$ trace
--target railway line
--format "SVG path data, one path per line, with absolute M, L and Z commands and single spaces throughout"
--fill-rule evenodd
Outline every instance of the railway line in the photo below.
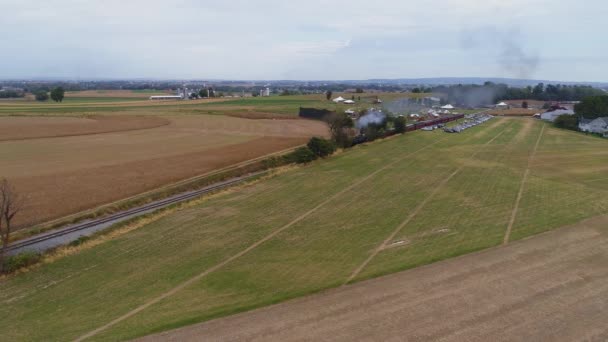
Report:
M 117 223 L 139 216 L 179 203 L 219 190 L 223 189 L 256 177 L 268 171 L 261 171 L 244 176 L 234 178 L 195 190 L 186 192 L 166 198 L 100 218 L 72 225 L 28 238 L 11 244 L 7 248 L 7 254 L 12 255 L 24 252 L 40 252 L 69 243 L 83 236 L 88 236 L 94 233 L 105 229 Z

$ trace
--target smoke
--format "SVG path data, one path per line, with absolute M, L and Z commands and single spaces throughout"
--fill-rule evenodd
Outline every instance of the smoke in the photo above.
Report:
M 418 112 L 425 108 L 425 107 L 420 99 L 408 98 L 402 98 L 397 100 L 389 102 L 384 105 L 385 108 L 392 113 L 399 114 L 405 114 L 413 112 Z
M 364 128 L 371 124 L 381 124 L 386 118 L 386 116 L 381 110 L 371 109 L 366 112 L 366 114 L 360 117 L 357 122 L 356 125 L 357 128 L 360 129 Z
M 520 78 L 527 78 L 535 72 L 539 64 L 539 60 L 538 56 L 526 53 L 520 45 L 513 38 L 505 37 L 503 44 L 502 52 L 499 58 L 499 61 L 503 68 L 511 74 L 515 75 Z
M 497 95 L 497 90 L 493 87 L 480 87 L 476 86 L 474 87 L 465 87 L 461 88 L 453 87 L 450 91 L 449 97 L 450 101 L 454 104 L 458 106 L 471 107 L 478 107 L 486 105 L 493 104 Z
M 476 50 L 475 54 L 481 49 L 488 50 L 492 50 L 497 52 L 496 60 L 498 65 L 511 76 L 519 78 L 530 78 L 536 71 L 540 63 L 540 58 L 534 52 L 525 50 L 525 38 L 519 29 L 515 29 L 501 30 L 495 27 L 483 27 L 470 30 L 466 30 L 461 33 L 461 47 L 466 50 Z

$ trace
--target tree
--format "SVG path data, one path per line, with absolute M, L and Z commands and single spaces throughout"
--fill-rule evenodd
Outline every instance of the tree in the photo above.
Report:
M 53 89 L 50 94 L 51 99 L 56 102 L 62 102 L 64 98 L 65 92 L 65 90 L 61 87 L 57 87 Z
M 332 98 L 333 92 L 329 90 L 326 93 L 326 98 L 328 101 Z
M 577 115 L 585 117 L 590 119 L 599 117 L 608 116 L 608 96 L 605 95 L 601 96 L 593 96 L 584 98 L 581 102 L 575 105 L 575 111 Z
M 35 93 L 35 99 L 42 102 L 47 101 L 49 98 L 48 92 L 41 90 Z
M 8 180 L 4 179 L 0 182 L 0 240 L 2 245 L 0 249 L 0 272 L 4 271 L 4 259 L 10 238 L 12 226 L 12 220 L 20 211 L 22 202 L 21 199 L 13 187 L 9 184 Z
M 199 91 L 199 97 L 202 98 L 207 98 L 208 96 L 208 90 L 204 88 Z
M 521 106 L 523 107 L 521 108 L 527 109 L 529 106 L 527 101 L 523 101 Z
M 361 88 L 356 88 L 356 93 L 364 93 L 364 90 Z
M 354 126 L 354 122 L 349 116 L 344 113 L 337 113 L 333 113 L 328 115 L 323 119 L 328 125 L 333 140 L 337 146 L 342 147 L 349 147 L 351 143 L 351 136 L 350 132 Z
M 398 133 L 404 133 L 406 130 L 406 119 L 404 116 L 400 116 L 396 118 L 395 117 L 394 124 L 395 132 Z
M 330 155 L 334 153 L 336 149 L 336 145 L 333 141 L 317 137 L 313 137 L 308 141 L 307 147 L 317 156 L 323 158 Z

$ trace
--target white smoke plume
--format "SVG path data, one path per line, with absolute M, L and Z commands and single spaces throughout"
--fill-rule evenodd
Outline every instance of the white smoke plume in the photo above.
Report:
M 360 129 L 364 128 L 371 124 L 381 124 L 386 118 L 386 114 L 383 113 L 382 110 L 371 109 L 366 112 L 366 114 L 362 116 L 357 120 L 356 126 L 359 130 Z

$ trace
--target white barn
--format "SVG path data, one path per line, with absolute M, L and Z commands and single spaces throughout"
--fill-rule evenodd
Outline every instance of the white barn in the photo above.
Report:
M 579 129 L 584 132 L 604 134 L 608 133 L 608 117 L 601 117 L 594 119 L 588 119 L 582 118 L 579 123 Z
M 563 109 L 560 109 L 556 110 L 543 113 L 540 116 L 541 119 L 546 121 L 553 122 L 554 122 L 557 117 L 563 115 L 573 115 L 575 114 L 573 110 Z

